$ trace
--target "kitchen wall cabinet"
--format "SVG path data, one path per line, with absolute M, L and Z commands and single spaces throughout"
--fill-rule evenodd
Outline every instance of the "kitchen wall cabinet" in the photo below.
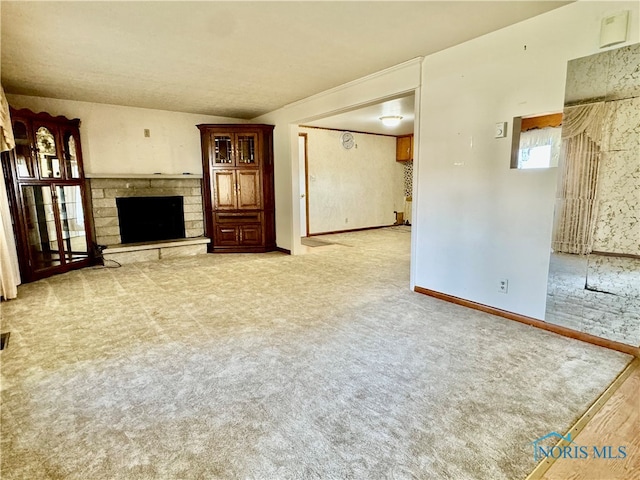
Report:
M 396 160 L 399 162 L 404 162 L 413 160 L 413 134 L 397 137 L 396 144 Z

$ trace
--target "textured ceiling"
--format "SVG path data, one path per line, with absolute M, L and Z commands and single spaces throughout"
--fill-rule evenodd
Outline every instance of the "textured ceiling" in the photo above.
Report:
M 2 85 L 10 93 L 244 118 L 249 119 L 319 92 L 416 57 L 429 54 L 569 3 L 548 1 L 488 2 L 205 2 L 23 2 L 1 1 L 2 26 Z

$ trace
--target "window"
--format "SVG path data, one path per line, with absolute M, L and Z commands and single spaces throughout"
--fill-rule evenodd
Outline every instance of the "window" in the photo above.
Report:
M 532 169 L 557 167 L 560 154 L 562 113 L 543 115 L 531 117 L 514 117 L 514 128 L 512 146 L 511 168 L 524 169 Z

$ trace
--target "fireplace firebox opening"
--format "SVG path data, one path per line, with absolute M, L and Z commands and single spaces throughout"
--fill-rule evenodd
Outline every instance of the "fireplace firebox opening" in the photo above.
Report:
M 158 197 L 121 197 L 116 199 L 121 240 L 121 244 L 147 242 L 185 238 L 184 201 L 182 196 L 160 196 Z

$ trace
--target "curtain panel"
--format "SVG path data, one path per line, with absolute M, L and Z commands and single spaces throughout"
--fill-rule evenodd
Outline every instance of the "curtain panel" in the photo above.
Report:
M 562 131 L 562 159 L 560 163 L 553 233 L 552 249 L 557 252 L 585 255 L 592 251 L 595 226 L 597 215 L 597 189 L 604 121 L 607 111 L 607 105 L 604 101 L 591 104 L 564 108 Z
M 4 180 L 4 174 L 0 180 L 0 296 L 4 299 L 11 299 L 17 297 L 17 287 L 20 283 L 20 277 L 17 253 L 6 188 Z M 5 152 L 14 148 L 15 144 L 11 122 L 9 114 L 9 107 L 2 87 L 0 84 L 0 151 Z M 0 166 L 0 174 L 2 169 L 4 165 Z

